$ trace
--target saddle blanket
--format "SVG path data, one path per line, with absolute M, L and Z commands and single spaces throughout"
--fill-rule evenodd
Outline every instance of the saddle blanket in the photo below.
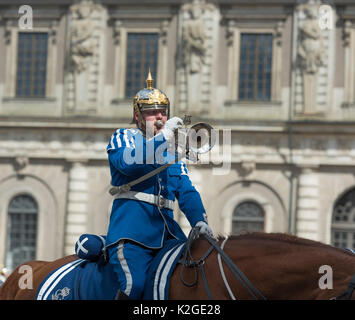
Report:
M 78 259 L 69 263 L 68 263 L 53 271 L 44 279 L 40 285 L 36 295 L 36 300 L 110 300 L 114 299 L 119 288 L 114 272 L 110 264 L 104 264 L 101 259 L 97 262 L 92 262 L 88 260 Z
M 41 282 L 36 295 L 36 300 L 111 300 L 115 299 L 119 286 L 114 272 L 112 266 L 101 259 L 96 262 L 81 259 L 77 259 L 58 268 L 47 275 L 45 279 Z M 163 300 L 168 299 L 168 292 L 170 281 L 170 277 L 180 256 L 185 246 L 185 242 L 180 241 L 173 239 L 169 239 L 153 260 L 152 264 L 148 272 L 143 298 L 147 300 Z
M 149 269 L 147 278 L 143 298 L 145 300 L 167 300 L 171 276 L 180 257 L 186 245 L 186 242 L 181 241 L 173 239 L 169 239 L 154 259 Z

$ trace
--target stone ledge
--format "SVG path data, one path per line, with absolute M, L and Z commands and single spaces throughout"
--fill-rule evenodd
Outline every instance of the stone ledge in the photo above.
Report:
M 224 106 L 227 107 L 242 107 L 255 108 L 266 107 L 264 108 L 276 107 L 281 108 L 282 104 L 282 102 L 280 101 L 262 101 L 252 100 L 248 101 L 240 100 L 227 100 L 224 102 Z
M 57 98 L 53 97 L 3 97 L 2 100 L 3 103 L 14 103 L 18 104 L 22 106 L 22 104 L 29 104 L 36 103 L 43 104 L 52 103 L 57 101 Z

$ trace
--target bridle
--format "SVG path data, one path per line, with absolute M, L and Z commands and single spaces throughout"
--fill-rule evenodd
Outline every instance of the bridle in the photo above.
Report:
M 228 256 L 218 244 L 216 240 L 206 235 L 203 235 L 210 244 L 211 245 L 203 256 L 203 257 L 198 260 L 193 260 L 191 253 L 191 247 L 193 243 L 199 236 L 199 229 L 200 228 L 196 227 L 191 230 L 188 238 L 183 256 L 179 261 L 182 265 L 180 272 L 180 278 L 183 284 L 188 287 L 196 286 L 198 280 L 197 273 L 197 269 L 199 269 L 204 285 L 206 291 L 209 299 L 213 300 L 214 299 L 210 289 L 208 285 L 207 280 L 205 273 L 204 266 L 206 260 L 213 250 L 216 250 L 234 276 L 252 297 L 256 300 L 260 299 L 263 300 L 267 300 L 260 292 L 249 280 Z M 187 283 L 183 278 L 183 271 L 185 267 L 194 269 L 194 279 L 192 283 Z M 234 297 L 230 290 L 228 283 L 225 278 L 222 266 L 220 262 L 220 267 L 223 278 L 228 291 L 232 299 Z
M 180 273 L 180 278 L 183 284 L 188 287 L 192 287 L 196 285 L 198 280 L 197 269 L 199 269 L 203 283 L 209 299 L 214 300 L 213 296 L 209 288 L 204 268 L 204 265 L 207 258 L 215 249 L 218 253 L 218 259 L 222 278 L 232 300 L 235 300 L 234 296 L 229 287 L 229 285 L 225 277 L 220 257 L 221 257 L 234 276 L 255 300 L 261 299 L 262 300 L 267 300 L 260 292 L 248 279 L 223 250 L 224 245 L 227 240 L 226 238 L 220 247 L 216 240 L 206 235 L 203 235 L 205 238 L 211 245 L 203 256 L 198 260 L 193 260 L 191 253 L 191 247 L 194 241 L 200 236 L 198 227 L 194 227 L 190 232 L 182 258 L 178 261 L 182 266 Z M 350 300 L 355 289 L 355 274 L 351 279 L 345 292 L 338 296 L 331 299 L 332 300 Z M 194 279 L 192 283 L 187 283 L 183 278 L 183 271 L 185 267 L 194 269 Z

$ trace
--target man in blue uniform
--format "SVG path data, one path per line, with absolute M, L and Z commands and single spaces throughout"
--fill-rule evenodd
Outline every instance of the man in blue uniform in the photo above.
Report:
M 149 72 L 147 83 L 147 87 L 139 91 L 134 98 L 134 119 L 137 125 L 137 129 L 119 129 L 114 132 L 107 147 L 108 156 L 113 186 L 117 189 L 114 193 L 115 199 L 112 208 L 106 243 L 109 247 L 108 251 L 109 261 L 113 266 L 120 286 L 117 299 L 138 299 L 142 297 L 147 272 L 151 262 L 158 250 L 163 246 L 166 239 L 172 237 L 182 240 L 186 239 L 185 235 L 173 217 L 174 199 L 178 200 L 179 207 L 183 211 L 192 227 L 196 226 L 200 227 L 200 232 L 213 236 L 212 229 L 208 226 L 206 213 L 199 194 L 192 185 L 187 173 L 186 165 L 181 160 L 156 174 L 153 172 L 176 157 L 167 152 L 168 147 L 174 147 L 176 130 L 182 127 L 183 121 L 176 117 L 168 120 L 169 110 L 169 101 L 165 94 L 158 89 L 153 88 L 153 80 Z M 129 188 L 121 188 L 127 184 L 151 172 L 152 176 Z

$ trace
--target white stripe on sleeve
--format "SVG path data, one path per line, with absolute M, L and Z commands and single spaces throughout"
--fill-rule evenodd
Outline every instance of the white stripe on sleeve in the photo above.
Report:
M 122 144 L 120 134 L 119 129 L 115 132 L 117 133 L 116 138 L 117 143 L 118 147 L 118 148 L 122 147 Z

